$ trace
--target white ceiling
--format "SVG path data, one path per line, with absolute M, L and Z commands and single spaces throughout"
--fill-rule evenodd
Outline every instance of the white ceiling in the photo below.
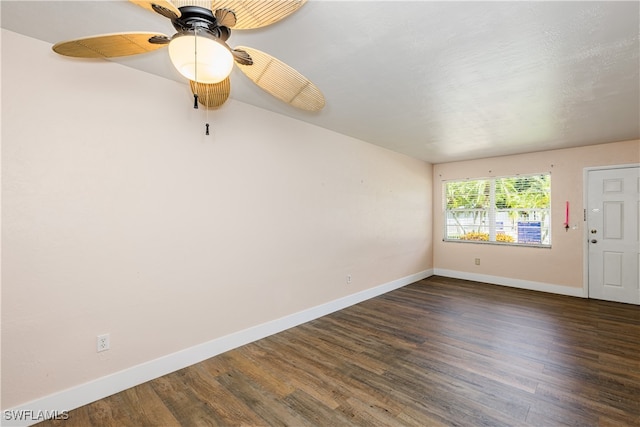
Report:
M 297 13 L 267 28 L 234 32 L 228 42 L 231 47 L 245 45 L 267 52 L 300 71 L 322 90 L 328 103 L 320 113 L 301 112 L 267 95 L 236 69 L 232 74 L 232 98 L 434 163 L 528 152 L 640 138 L 640 65 L 639 61 L 640 1 L 501 2 L 409 1 L 308 1 Z M 51 43 L 74 38 L 114 32 L 150 31 L 172 35 L 174 31 L 169 20 L 126 1 L 0 1 L 1 27 Z M 171 66 L 164 49 L 155 52 L 117 60 L 125 65 L 188 84 Z M 175 102 L 192 103 L 188 96 Z

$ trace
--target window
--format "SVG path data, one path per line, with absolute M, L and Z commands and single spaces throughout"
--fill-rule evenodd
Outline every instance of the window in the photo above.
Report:
M 446 201 L 445 209 L 446 217 L 444 238 L 448 241 L 481 242 L 500 244 L 508 244 L 549 247 L 551 243 L 550 206 L 550 174 L 518 176 L 456 181 L 448 181 L 444 183 Z

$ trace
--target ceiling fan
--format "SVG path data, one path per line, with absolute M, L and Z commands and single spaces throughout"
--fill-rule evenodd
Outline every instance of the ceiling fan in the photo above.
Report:
M 213 0 L 211 8 L 195 5 L 193 1 L 178 7 L 180 0 L 129 0 L 130 2 L 168 18 L 177 32 L 170 37 L 160 33 L 140 32 L 105 34 L 56 43 L 52 49 L 60 55 L 85 58 L 108 58 L 142 54 L 167 46 L 171 61 L 178 71 L 190 81 L 191 90 L 194 95 L 194 108 L 198 108 L 198 103 L 210 108 L 217 108 L 226 101 L 230 93 L 230 83 L 229 76 L 235 63 L 242 72 L 258 86 L 276 98 L 297 108 L 312 111 L 319 111 L 325 106 L 325 98 L 315 85 L 296 70 L 268 54 L 249 47 L 230 48 L 226 42 L 231 34 L 231 29 L 240 30 L 260 28 L 277 22 L 298 10 L 307 0 Z

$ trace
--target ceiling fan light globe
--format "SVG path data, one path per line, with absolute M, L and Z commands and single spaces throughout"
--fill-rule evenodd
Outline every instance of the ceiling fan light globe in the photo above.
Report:
M 228 48 L 213 37 L 209 37 L 202 35 L 194 36 L 193 33 L 177 36 L 173 38 L 168 47 L 170 60 L 178 72 L 188 79 L 194 81 L 205 83 L 219 83 L 229 76 L 232 70 L 234 62 L 232 54 Z

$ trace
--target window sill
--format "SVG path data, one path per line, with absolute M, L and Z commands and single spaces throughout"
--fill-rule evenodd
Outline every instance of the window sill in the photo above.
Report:
M 552 247 L 551 245 L 541 244 L 512 243 L 500 242 L 496 242 L 473 240 L 447 239 L 442 239 L 443 242 L 456 243 L 468 244 L 472 244 L 491 245 L 496 246 L 525 247 L 530 248 L 551 249 Z

